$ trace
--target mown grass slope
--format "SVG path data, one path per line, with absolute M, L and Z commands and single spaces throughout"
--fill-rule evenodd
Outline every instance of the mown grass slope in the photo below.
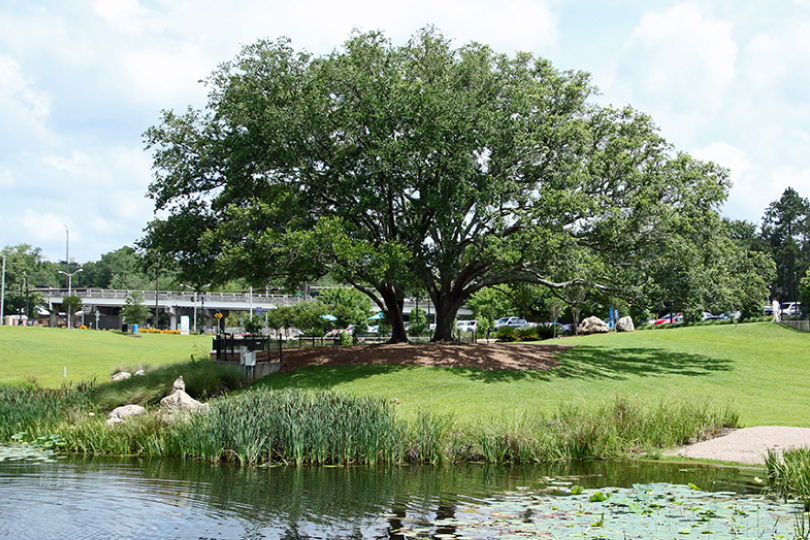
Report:
M 438 413 L 452 413 L 458 422 L 468 423 L 496 421 L 503 422 L 541 410 L 549 410 L 572 403 L 600 405 L 618 396 L 660 402 L 668 399 L 706 401 L 733 408 L 740 413 L 742 425 L 749 426 L 771 424 L 810 427 L 810 335 L 769 323 L 708 326 L 579 337 L 556 341 L 577 346 L 561 355 L 559 365 L 550 371 L 488 371 L 423 367 L 385 366 L 314 367 L 267 377 L 256 383 L 273 388 L 324 389 L 356 394 L 398 398 L 400 411 L 411 418 L 422 407 Z M 539 344 L 494 345 L 495 346 L 543 346 Z
M 189 360 L 190 356 L 207 357 L 212 345 L 211 336 L 189 336 L 157 334 L 125 335 L 118 332 L 51 328 L 0 326 L 0 385 L 20 384 L 33 379 L 43 387 L 57 388 L 63 384 L 69 385 L 91 380 L 106 381 L 114 370 L 122 368 L 151 367 Z
M 695 327 L 568 338 L 552 342 L 576 345 L 560 356 L 559 366 L 549 371 L 484 371 L 472 369 L 378 365 L 315 367 L 269 376 L 255 383 L 263 387 L 314 390 L 326 389 L 346 393 L 399 399 L 398 410 L 406 417 L 415 418 L 421 408 L 440 414 L 452 414 L 459 423 L 507 422 L 571 404 L 600 406 L 617 397 L 646 401 L 657 406 L 661 401 L 686 399 L 734 408 L 744 426 L 769 425 L 810 426 L 810 335 L 769 323 Z M 34 378 L 42 386 L 54 388 L 95 378 L 104 382 L 114 369 L 157 366 L 187 361 L 190 356 L 206 357 L 211 346 L 210 336 L 144 335 L 137 338 L 118 333 L 56 329 L 5 327 L 0 328 L 0 384 L 18 384 Z M 491 345 L 501 347 L 543 347 L 539 344 Z

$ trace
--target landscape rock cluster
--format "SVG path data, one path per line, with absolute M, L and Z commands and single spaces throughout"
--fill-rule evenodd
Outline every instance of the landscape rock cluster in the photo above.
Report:
M 182 413 L 206 412 L 210 405 L 197 401 L 185 392 L 185 384 L 182 376 L 179 376 L 174 382 L 171 392 L 161 400 L 159 414 L 164 417 L 170 417 Z M 143 406 L 131 404 L 115 408 L 109 415 L 107 424 L 111 426 L 125 421 L 129 418 L 147 413 L 147 411 Z M 124 380 L 130 378 L 132 374 L 122 372 L 115 375 L 127 374 L 117 379 L 113 375 L 113 380 Z

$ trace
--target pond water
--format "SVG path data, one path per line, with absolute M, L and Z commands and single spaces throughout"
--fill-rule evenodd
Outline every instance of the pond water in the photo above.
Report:
M 712 538 L 793 538 L 795 525 L 794 507 L 762 496 L 761 470 L 635 462 L 625 463 L 607 462 L 550 466 L 512 467 L 466 464 L 461 466 L 372 468 L 248 468 L 162 460 L 158 461 L 70 458 L 47 461 L 0 461 L 0 538 L 27 539 L 286 539 L 527 538 L 683 538 L 712 532 Z

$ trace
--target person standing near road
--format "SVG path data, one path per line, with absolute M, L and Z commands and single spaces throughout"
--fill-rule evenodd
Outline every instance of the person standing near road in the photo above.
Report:
M 772 317 L 773 317 L 772 321 L 775 322 L 779 322 L 781 321 L 780 316 L 780 304 L 777 298 L 774 298 L 772 302 Z

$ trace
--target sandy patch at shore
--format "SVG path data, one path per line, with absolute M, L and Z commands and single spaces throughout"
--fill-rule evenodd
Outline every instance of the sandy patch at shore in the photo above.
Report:
M 682 447 L 664 454 L 668 456 L 679 456 L 698 459 L 707 459 L 740 463 L 754 465 L 764 465 L 768 450 L 773 450 L 779 452 L 789 448 L 810 447 L 810 428 L 805 428 L 774 426 L 760 426 L 756 427 L 739 429 L 717 438 Z

